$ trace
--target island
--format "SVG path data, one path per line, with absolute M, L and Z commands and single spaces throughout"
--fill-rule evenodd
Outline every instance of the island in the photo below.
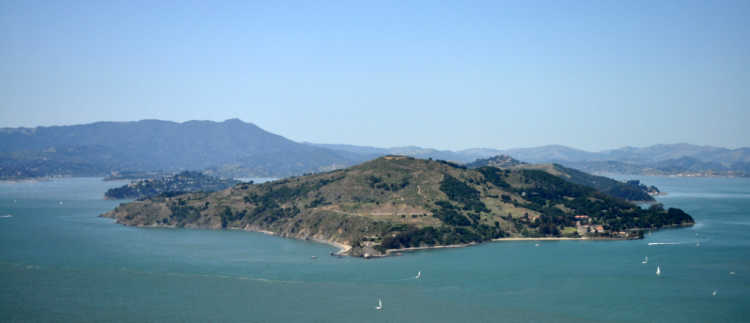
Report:
M 184 171 L 171 176 L 166 176 L 137 180 L 123 186 L 110 189 L 106 191 L 105 197 L 109 199 L 141 199 L 161 195 L 177 195 L 190 192 L 212 192 L 222 190 L 230 187 L 239 183 L 240 181 L 229 179 L 223 179 L 216 177 L 207 175 L 194 171 Z
M 695 220 L 691 216 L 677 208 L 664 209 L 660 203 L 645 208 L 537 169 L 504 169 L 488 166 L 472 169 L 450 162 L 389 155 L 347 168 L 257 184 L 244 183 L 213 193 L 200 192 L 166 196 L 162 195 L 122 204 L 102 216 L 115 219 L 117 223 L 131 226 L 224 229 L 235 229 L 264 232 L 278 236 L 327 242 L 342 248 L 341 254 L 365 257 L 385 256 L 401 250 L 469 245 L 500 239 L 641 239 L 645 230 L 693 225 Z

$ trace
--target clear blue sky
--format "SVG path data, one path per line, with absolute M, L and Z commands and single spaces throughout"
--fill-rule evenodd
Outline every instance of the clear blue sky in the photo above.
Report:
M 207 1 L 1 1 L 0 6 L 0 127 L 75 124 L 106 120 L 161 119 L 179 121 L 195 119 L 220 120 L 237 117 L 294 140 L 381 146 L 417 145 L 445 149 L 477 147 L 505 148 L 560 144 L 591 150 L 679 142 L 735 147 L 750 146 L 750 1 L 605 1 L 481 2 L 393 1 L 291 2 L 287 3 L 242 1 L 215 3 Z

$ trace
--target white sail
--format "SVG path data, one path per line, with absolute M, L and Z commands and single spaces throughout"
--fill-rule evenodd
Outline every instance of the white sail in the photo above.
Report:
M 422 278 L 421 277 L 421 271 L 419 271 L 415 278 L 418 279 Z
M 717 290 L 715 290 L 712 292 L 712 296 L 716 296 L 717 294 Z
M 659 267 L 657 264 L 656 274 L 657 276 L 661 275 L 660 265 Z
M 379 297 L 378 303 L 378 307 L 377 305 L 376 310 L 382 310 L 383 308 L 382 301 Z
M 642 262 L 642 264 L 647 264 L 648 262 L 648 258 L 646 255 L 644 259 Z

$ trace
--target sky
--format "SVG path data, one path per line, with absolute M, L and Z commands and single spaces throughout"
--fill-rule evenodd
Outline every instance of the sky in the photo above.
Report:
M 26 127 L 151 119 L 179 121 L 240 119 L 296 141 L 389 147 L 410 145 L 455 150 L 475 147 L 508 148 L 558 144 L 590 150 L 680 142 L 736 148 L 750 144 L 750 1 L 445 1 L 340 1 L 268 1 L 5 1 L 0 1 L 0 127 Z

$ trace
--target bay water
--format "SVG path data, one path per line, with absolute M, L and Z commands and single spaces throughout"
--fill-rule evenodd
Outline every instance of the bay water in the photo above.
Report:
M 744 322 L 750 321 L 750 179 L 639 177 L 644 184 L 655 185 L 669 194 L 657 199 L 667 207 L 680 207 L 694 217 L 698 223 L 692 228 L 662 230 L 633 241 L 589 241 L 495 242 L 467 248 L 420 251 L 382 259 L 338 258 L 330 256 L 333 246 L 248 232 L 126 227 L 97 216 L 124 201 L 103 200 L 105 190 L 126 182 L 106 182 L 96 178 L 77 178 L 40 182 L 0 183 L 0 321 L 5 322 Z M 383 301 L 384 311 L 374 310 L 379 298 Z M 660 266 L 663 275 L 656 277 L 656 265 Z M 648 264 L 640 263 L 648 255 Z M 421 271 L 421 280 L 413 278 Z

